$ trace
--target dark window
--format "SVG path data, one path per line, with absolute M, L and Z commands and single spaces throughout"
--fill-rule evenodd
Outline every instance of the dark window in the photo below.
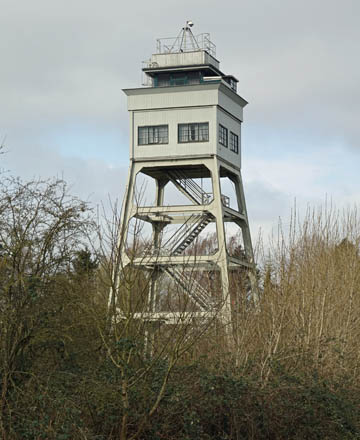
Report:
M 219 143 L 227 148 L 228 146 L 228 132 L 227 128 L 226 128 L 220 124 L 219 125 Z
M 230 132 L 230 150 L 236 153 L 240 152 L 239 151 L 239 139 L 238 135 L 237 135 L 232 132 Z
M 182 73 L 177 73 L 179 74 L 174 74 L 171 76 L 171 80 L 170 84 L 174 86 L 179 86 L 186 85 L 187 83 L 187 77 L 186 75 Z
M 138 127 L 138 145 L 160 144 L 164 144 L 168 143 L 168 125 L 161 125 L 157 126 L 150 126 Z
M 153 81 L 154 87 L 182 86 L 187 85 L 200 84 L 200 79 L 201 77 L 200 72 L 188 72 L 186 73 L 176 73 L 172 74 L 160 73 L 155 76 Z
M 189 73 L 188 74 L 188 83 L 189 85 L 198 84 L 200 83 L 200 72 L 191 72 Z
M 170 75 L 166 74 L 159 74 L 156 79 L 157 81 L 155 82 L 157 87 L 163 87 L 170 86 Z
M 231 77 L 226 76 L 222 78 L 230 85 L 230 86 L 233 91 L 237 92 L 237 84 L 236 80 L 235 80 Z
M 232 89 L 233 90 L 236 92 L 237 90 L 237 85 L 236 81 L 235 81 L 232 79 L 230 79 L 230 82 L 229 82 Z
M 206 123 L 198 123 L 178 124 L 178 143 L 193 142 L 204 142 L 209 140 L 209 125 L 206 121 Z

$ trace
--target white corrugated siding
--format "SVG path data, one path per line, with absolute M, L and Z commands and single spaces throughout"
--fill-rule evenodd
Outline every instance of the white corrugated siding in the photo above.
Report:
M 219 62 L 214 58 L 206 52 L 201 50 L 201 51 L 186 52 L 178 53 L 154 54 L 152 55 L 150 63 L 151 63 L 150 67 L 163 67 L 182 66 L 210 64 L 219 69 Z
M 168 110 L 140 111 L 134 113 L 134 131 L 135 153 L 135 158 L 168 157 L 199 155 L 215 154 L 216 148 L 216 143 L 214 133 L 216 130 L 216 107 L 208 107 L 204 108 L 172 109 Z M 178 124 L 183 123 L 190 123 L 193 122 L 209 122 L 209 142 L 178 143 Z M 143 126 L 162 125 L 164 124 L 168 125 L 169 131 L 169 144 L 138 145 L 138 127 Z
M 217 154 L 238 167 L 241 165 L 241 125 L 239 121 L 243 119 L 243 109 L 238 103 L 219 89 L 220 84 L 193 87 L 176 87 L 156 89 L 139 89 L 127 90 L 128 100 L 128 107 L 132 115 L 133 122 L 131 124 L 133 131 L 131 138 L 130 156 L 137 159 L 144 158 L 149 159 L 162 157 L 166 158 L 187 157 L 202 155 Z M 178 123 L 209 122 L 209 142 L 178 143 Z M 167 124 L 169 128 L 169 144 L 138 145 L 138 126 L 153 126 Z M 229 144 L 227 149 L 218 143 L 218 127 L 219 123 L 228 128 L 228 136 Z M 230 151 L 230 130 L 239 136 L 239 154 Z

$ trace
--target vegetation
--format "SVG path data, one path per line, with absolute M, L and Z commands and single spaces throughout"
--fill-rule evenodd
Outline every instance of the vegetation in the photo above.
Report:
M 236 327 L 232 345 L 224 344 L 224 333 L 215 323 L 159 326 L 135 318 L 145 305 L 149 281 L 142 272 L 123 268 L 117 252 L 117 237 L 120 224 L 117 212 L 106 223 L 106 228 L 98 229 L 87 204 L 69 195 L 64 181 L 35 181 L 26 183 L 3 177 L 0 183 L 0 434 L 2 439 L 86 439 L 90 440 L 121 439 L 188 440 L 209 439 L 360 439 L 360 254 L 360 223 L 355 210 L 341 216 L 334 211 L 310 212 L 301 223 L 294 218 L 286 238 L 282 235 L 259 259 L 265 263 L 259 266 L 261 292 L 258 307 L 251 306 L 244 293 L 243 280 L 234 280 L 232 295 L 237 298 Z M 119 304 L 123 312 L 123 316 L 113 313 Z M 109 293 L 114 298 L 109 309 Z

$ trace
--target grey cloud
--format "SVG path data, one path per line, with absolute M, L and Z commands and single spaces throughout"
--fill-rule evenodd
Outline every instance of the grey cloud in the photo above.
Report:
M 265 185 L 262 181 L 252 181 L 250 182 L 245 182 L 247 206 L 248 212 L 250 219 L 255 219 L 260 222 L 262 222 L 274 216 L 274 214 L 278 217 L 287 216 L 293 202 L 292 198 L 288 195 L 282 192 Z
M 0 140 L 6 133 L 10 151 L 3 163 L 15 173 L 26 177 L 64 174 L 81 196 L 91 195 L 97 202 L 108 194 L 119 195 L 123 190 L 126 170 L 111 167 L 110 159 L 99 160 L 64 157 L 54 145 L 48 145 L 42 141 L 42 133 L 57 132 L 68 123 L 103 127 L 119 127 L 125 139 L 128 132 L 126 101 L 120 88 L 137 87 L 141 81 L 141 62 L 154 51 L 156 37 L 175 36 L 187 18 L 195 22 L 194 33 L 210 32 L 223 70 L 240 78 L 239 91 L 251 103 L 246 109 L 245 120 L 249 122 L 249 138 L 256 138 L 256 131 L 277 133 L 280 139 L 284 130 L 293 131 L 300 137 L 319 137 L 325 145 L 327 139 L 340 138 L 344 145 L 360 148 L 360 126 L 357 116 L 360 112 L 360 63 L 358 56 L 360 2 L 356 0 L 303 0 L 272 0 L 246 1 L 230 0 L 225 4 L 214 0 L 184 1 L 176 4 L 164 0 L 128 2 L 112 0 L 105 2 L 79 0 L 75 2 L 39 0 L 24 2 L 2 1 L 0 20 Z M 249 183 L 246 189 L 250 218 L 259 224 L 273 221 L 274 216 L 285 215 L 292 202 L 287 195 L 269 189 L 262 182 Z M 127 148 L 121 157 L 127 161 Z
M 75 157 L 63 157 L 55 151 L 43 146 L 33 145 L 30 140 L 28 145 L 18 143 L 15 150 L 8 149 L 1 159 L 1 168 L 8 171 L 11 175 L 19 176 L 23 179 L 27 180 L 56 177 L 65 179 L 69 185 L 72 193 L 89 202 L 94 206 L 99 205 L 107 201 L 109 197 L 114 201 L 117 197 L 120 201 L 123 196 L 126 182 L 127 168 L 118 166 L 113 166 L 100 160 L 90 159 L 87 160 Z
M 73 3 L 39 0 L 20 4 L 8 0 L 2 5 L 0 49 L 2 56 L 2 68 L 0 72 L 0 92 L 4 108 L 10 109 L 1 117 L 0 130 L 38 113 L 45 121 L 72 118 L 115 120 L 125 103 L 119 88 L 140 85 L 140 62 L 151 54 L 155 47 L 155 37 L 175 36 L 190 10 L 195 24 L 195 32 L 210 31 L 218 49 L 218 55 L 224 70 L 239 76 L 241 91 L 251 104 L 247 115 L 260 124 L 266 119 L 280 128 L 285 124 L 324 132 L 337 121 L 336 133 L 356 143 L 359 133 L 358 124 L 348 114 L 359 112 L 359 87 L 360 63 L 357 56 L 360 31 L 357 20 L 360 12 L 360 2 L 347 0 L 342 2 L 321 0 L 311 1 L 229 1 L 226 8 L 214 1 L 200 1 L 195 4 L 187 0 L 178 5 L 175 15 L 169 1 L 125 3 L 111 0 L 104 4 L 82 0 Z M 126 118 L 123 111 L 120 119 Z

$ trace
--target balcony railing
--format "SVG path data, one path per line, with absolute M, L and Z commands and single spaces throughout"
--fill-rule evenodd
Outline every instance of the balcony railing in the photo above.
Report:
M 190 52 L 198 50 L 204 50 L 214 57 L 216 57 L 216 48 L 215 44 L 211 42 L 209 33 L 203 33 L 186 40 L 178 37 L 174 37 L 157 39 L 157 54 L 172 53 L 186 52 Z

